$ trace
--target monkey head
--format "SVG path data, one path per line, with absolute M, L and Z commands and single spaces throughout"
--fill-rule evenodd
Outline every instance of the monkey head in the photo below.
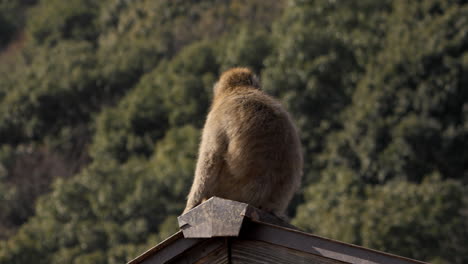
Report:
M 218 82 L 214 85 L 214 93 L 215 97 L 220 94 L 227 92 L 232 91 L 237 87 L 250 87 L 256 89 L 261 89 L 260 83 L 258 78 L 250 69 L 246 68 L 242 68 L 234 68 L 223 73 L 220 78 Z

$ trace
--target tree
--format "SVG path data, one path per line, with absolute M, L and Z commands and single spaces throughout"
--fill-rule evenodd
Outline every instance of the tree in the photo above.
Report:
M 65 2 L 57 0 L 47 0 L 42 2 L 31 10 L 32 15 L 27 24 L 28 30 L 35 41 L 39 44 L 47 44 L 54 45 L 60 40 L 79 40 L 94 41 L 98 34 L 98 30 L 96 26 L 96 19 L 99 13 L 99 6 L 98 2 L 87 0 L 73 0 Z
M 434 263 L 466 263 L 468 256 L 463 244 L 468 234 L 468 225 L 463 219 L 467 217 L 468 208 L 466 190 L 459 182 L 451 180 L 442 180 L 440 175 L 433 175 L 425 179 L 421 184 L 417 184 L 404 181 L 392 181 L 384 185 L 370 186 L 364 186 L 361 180 L 348 171 L 344 170 L 336 170 L 325 175 L 320 182 L 308 187 L 305 194 L 306 202 L 299 206 L 298 213 L 293 223 L 306 230 L 328 237 L 367 247 Z
M 352 103 L 345 109 L 342 117 L 343 127 L 328 136 L 322 158 L 326 161 L 320 181 L 307 187 L 304 205 L 300 206 L 295 223 L 305 228 L 333 238 L 419 259 L 441 263 L 466 263 L 466 252 L 461 246 L 468 236 L 465 218 L 466 212 L 466 165 L 462 160 L 467 160 L 467 140 L 465 104 L 467 100 L 466 85 L 465 36 L 467 4 L 457 1 L 428 1 L 417 2 L 394 1 L 392 15 L 387 19 L 393 25 L 387 32 L 385 42 L 374 61 L 370 61 L 353 95 Z
M 397 1 L 394 7 L 396 11 L 391 20 L 394 24 L 393 30 L 388 33 L 386 49 L 382 50 L 376 62 L 369 65 L 369 71 L 360 82 L 353 98 L 354 103 L 344 114 L 345 130 L 332 136 L 328 159 L 331 168 L 338 165 L 348 167 L 360 176 L 374 183 L 383 182 L 396 177 L 420 182 L 427 174 L 440 173 L 443 178 L 454 178 L 466 180 L 467 171 L 466 162 L 468 158 L 468 131 L 466 127 L 466 104 L 468 93 L 465 88 L 468 82 L 465 76 L 467 72 L 465 47 L 467 43 L 463 30 L 467 25 L 464 19 L 468 10 L 466 4 L 446 4 L 439 1 L 426 1 L 411 4 Z M 429 10 L 422 16 L 417 16 L 425 7 Z M 404 21 L 410 18 L 414 20 L 410 22 Z
M 384 27 L 382 24 L 388 8 L 387 2 L 363 1 L 348 1 L 344 2 L 326 1 L 292 1 L 278 23 L 274 26 L 272 43 L 277 43 L 272 53 L 265 61 L 266 68 L 262 73 L 262 79 L 265 89 L 270 93 L 281 98 L 286 106 L 292 113 L 298 124 L 306 154 L 305 182 L 309 183 L 318 179 L 323 163 L 316 157 L 324 150 L 325 136 L 341 127 L 340 113 L 351 103 L 351 97 L 358 79 L 364 72 L 365 64 L 370 56 L 375 52 L 380 44 L 378 40 Z
M 223 71 L 233 67 L 248 67 L 258 74 L 264 67 L 264 60 L 271 53 L 273 45 L 271 40 L 266 31 L 256 29 L 256 30 L 249 29 L 248 27 L 244 27 L 238 33 L 237 31 L 233 40 L 231 36 L 225 40 L 227 44 L 222 46 L 222 50 L 219 51 L 221 59 L 221 68 Z

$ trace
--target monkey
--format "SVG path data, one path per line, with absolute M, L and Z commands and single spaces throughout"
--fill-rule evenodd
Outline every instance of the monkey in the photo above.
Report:
M 302 150 L 298 132 L 289 114 L 279 101 L 268 95 L 262 89 L 258 78 L 249 68 L 233 68 L 223 73 L 214 87 L 212 103 L 203 128 L 193 183 L 188 198 L 184 213 L 213 196 L 246 203 L 280 217 L 285 217 L 285 210 L 301 182 L 303 163 Z

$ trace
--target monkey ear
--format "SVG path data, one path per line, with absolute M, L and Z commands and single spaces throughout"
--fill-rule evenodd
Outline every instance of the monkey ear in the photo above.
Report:
M 216 95 L 219 91 L 218 92 L 219 88 L 220 85 L 218 80 L 214 85 L 213 88 L 213 95 Z
M 261 90 L 261 86 L 259 78 L 258 79 L 257 75 L 253 74 L 251 76 L 251 85 L 256 88 L 260 90 Z

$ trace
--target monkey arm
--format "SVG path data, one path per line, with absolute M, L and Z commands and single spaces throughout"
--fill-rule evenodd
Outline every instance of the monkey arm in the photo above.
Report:
M 195 172 L 195 178 L 190 192 L 188 198 L 187 205 L 184 211 L 184 213 L 203 202 L 204 200 L 208 199 L 214 195 L 215 189 L 225 162 L 224 159 L 227 148 L 227 141 L 220 130 L 204 131 Z

